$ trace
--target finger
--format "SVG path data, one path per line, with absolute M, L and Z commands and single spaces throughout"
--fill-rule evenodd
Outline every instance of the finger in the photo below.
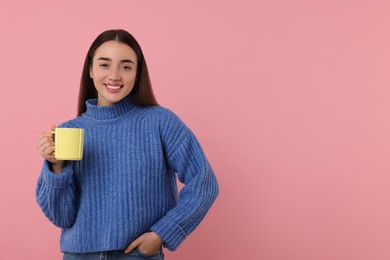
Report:
M 55 131 L 56 127 L 56 125 L 52 124 L 51 127 L 51 131 Z
M 42 140 L 40 144 L 38 144 L 38 151 L 40 152 L 44 152 L 48 147 L 53 146 L 54 148 L 55 144 L 54 140 L 50 140 L 48 137 L 48 139 Z
M 43 148 L 42 146 L 42 150 L 44 154 L 52 154 L 54 152 L 55 146 L 53 143 L 47 143 Z
M 138 238 L 132 242 L 125 250 L 126 255 L 128 253 L 129 253 L 139 246 L 141 243 L 141 242 L 140 238 Z
M 38 143 L 40 146 L 44 144 L 45 142 L 50 141 L 54 141 L 54 139 L 51 133 L 45 133 L 39 138 L 39 142 Z
M 51 146 L 54 146 L 54 143 L 50 142 L 46 142 L 40 146 L 38 146 L 38 151 L 42 153 L 44 153 L 47 148 Z
M 52 159 L 54 154 L 55 150 L 53 146 L 48 147 L 46 150 L 43 151 L 42 156 L 46 159 Z
M 37 147 L 37 150 L 41 152 L 43 152 L 48 146 L 53 145 L 53 147 L 55 143 L 53 138 L 45 137 L 46 138 L 42 138 L 39 143 Z
M 42 134 L 39 139 L 40 140 L 44 138 L 49 138 L 53 137 L 53 134 L 50 132 L 46 132 Z
M 50 142 L 50 137 L 46 136 L 41 136 L 38 143 L 38 147 L 40 147 L 44 145 L 45 143 Z

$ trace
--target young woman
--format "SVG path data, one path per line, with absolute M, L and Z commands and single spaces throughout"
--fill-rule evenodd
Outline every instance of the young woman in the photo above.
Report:
M 45 159 L 36 190 L 36 199 L 48 219 L 62 230 L 60 246 L 65 259 L 164 259 L 162 246 L 174 251 L 199 224 L 218 195 L 218 185 L 214 174 L 195 136 L 173 112 L 158 105 L 153 93 L 145 60 L 141 49 L 134 37 L 124 30 L 109 30 L 100 34 L 92 44 L 86 56 L 81 79 L 77 118 L 63 123 L 58 127 L 85 128 L 84 158 L 80 161 L 59 161 L 54 158 L 54 138 L 50 132 L 45 133 L 39 138 L 38 152 Z M 176 175 L 184 185 L 179 194 L 176 183 Z

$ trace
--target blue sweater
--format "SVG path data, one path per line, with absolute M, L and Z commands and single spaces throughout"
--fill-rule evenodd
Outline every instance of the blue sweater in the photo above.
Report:
M 169 110 L 159 106 L 142 108 L 134 105 L 128 98 L 115 105 L 105 107 L 97 106 L 97 100 L 87 100 L 87 110 L 83 115 L 60 125 L 60 127 L 85 128 L 84 158 L 80 161 L 68 161 L 62 173 L 57 175 L 51 171 L 50 162 L 45 161 L 37 184 L 36 195 L 37 202 L 50 221 L 62 229 L 61 238 L 61 252 L 82 253 L 125 249 L 132 241 L 145 232 L 154 231 L 164 240 L 164 246 L 171 250 L 176 250 L 181 243 L 200 223 L 216 198 L 219 189 L 216 178 L 195 136 L 176 115 Z M 176 176 L 185 185 L 178 194 Z

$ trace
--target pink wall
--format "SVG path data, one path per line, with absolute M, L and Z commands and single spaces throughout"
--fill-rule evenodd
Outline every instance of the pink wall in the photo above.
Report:
M 174 254 L 166 251 L 167 259 L 197 260 L 202 259 L 331 260 L 390 260 L 390 107 L 389 97 L 390 93 L 390 2 L 386 0 L 345 0 L 315 1 L 309 0 L 169 1 L 50 1 L 1 1 L 0 6 L 0 74 L 3 81 L 0 98 L 1 131 L 0 198 L 0 259 L 59 259 L 59 230 L 48 222 L 35 202 L 35 186 L 42 162 L 36 151 L 37 137 L 53 123 L 59 123 L 74 116 L 82 61 L 91 41 L 104 29 L 123 28 L 133 33 L 142 45 L 148 61 L 156 95 L 161 104 L 174 110 L 196 133 L 217 174 L 221 188 L 221 195 L 205 220 Z

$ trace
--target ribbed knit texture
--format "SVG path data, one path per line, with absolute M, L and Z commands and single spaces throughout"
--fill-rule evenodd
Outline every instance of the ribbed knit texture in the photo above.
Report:
M 85 128 L 84 158 L 80 161 L 68 161 L 62 173 L 57 175 L 50 170 L 50 162 L 45 161 L 38 182 L 36 192 L 37 202 L 51 222 L 62 228 L 61 241 L 61 252 L 83 253 L 125 249 L 132 241 L 145 232 L 154 231 L 165 241 L 164 246 L 171 250 L 176 250 L 181 243 L 199 224 L 213 203 L 218 193 L 218 185 L 214 174 L 198 142 L 193 134 L 177 116 L 169 110 L 159 106 L 142 108 L 134 105 L 127 98 L 115 105 L 104 107 L 97 106 L 97 100 L 87 100 L 87 110 L 82 116 L 62 124 L 60 127 Z M 176 172 L 179 180 L 185 184 L 178 195 L 176 182 Z

